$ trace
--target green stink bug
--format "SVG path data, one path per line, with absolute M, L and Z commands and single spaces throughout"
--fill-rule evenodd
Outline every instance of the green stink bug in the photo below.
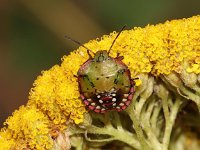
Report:
M 130 71 L 127 66 L 127 65 L 122 62 L 123 57 L 118 54 L 116 58 L 109 56 L 110 51 L 117 38 L 123 30 L 125 25 L 117 35 L 113 42 L 108 51 L 104 50 L 100 50 L 95 53 L 93 58 L 91 54 L 90 55 L 91 50 L 86 47 L 78 42 L 68 37 L 67 38 L 82 46 L 87 49 L 88 54 L 90 57 L 86 62 L 82 64 L 78 71 L 78 78 L 79 90 L 81 98 L 88 109 L 98 113 L 104 113 L 111 110 L 115 110 L 120 112 L 128 107 L 133 97 L 134 92 L 134 88 L 135 82 L 131 78 Z

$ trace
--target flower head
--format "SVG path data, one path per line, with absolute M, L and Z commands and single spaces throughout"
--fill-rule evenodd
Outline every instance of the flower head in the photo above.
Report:
M 83 115 L 86 111 L 84 106 L 79 98 L 78 84 L 75 77 L 73 75 L 71 71 L 66 68 L 66 69 L 63 68 L 57 65 L 53 67 L 48 71 L 44 71 L 42 75 L 38 77 L 34 84 L 35 87 L 32 89 L 30 93 L 28 105 L 34 105 L 36 106 L 47 115 L 54 124 L 61 124 L 66 123 L 66 122 L 69 118 L 73 120 L 77 124 L 83 121 Z
M 200 16 L 197 16 L 187 19 L 168 21 L 163 24 L 153 25 L 149 25 L 144 28 L 135 28 L 131 30 L 124 30 L 117 39 L 111 51 L 111 56 L 115 57 L 119 53 L 124 57 L 124 61 L 128 66 L 131 71 L 132 78 L 141 73 L 149 73 L 153 74 L 157 76 L 161 74 L 168 74 L 173 71 L 179 72 L 183 61 L 187 61 L 191 65 L 187 68 L 189 72 L 199 73 L 200 69 L 200 49 L 199 40 L 200 28 L 199 30 L 200 22 Z M 84 47 L 80 47 L 77 51 L 73 52 L 68 56 L 63 56 L 63 62 L 61 66 L 64 69 L 73 72 L 73 74 L 76 74 L 81 64 L 87 60 L 88 56 Z M 114 32 L 109 35 L 105 35 L 100 39 L 92 40 L 84 45 L 95 52 L 99 50 L 108 50 L 112 42 L 116 35 L 116 32 Z
M 161 74 L 168 74 L 173 71 L 178 72 L 182 69 L 182 65 L 183 61 L 187 61 L 189 64 L 187 71 L 197 73 L 200 71 L 200 54 L 199 39 L 198 37 L 200 33 L 200 16 L 196 16 L 188 19 L 168 21 L 164 24 L 153 25 L 149 25 L 144 28 L 135 28 L 131 30 L 124 30 L 117 39 L 111 51 L 110 56 L 115 57 L 119 53 L 124 57 L 124 61 L 128 66 L 131 72 L 132 78 L 142 73 L 150 73 L 157 77 Z M 80 97 L 77 80 L 74 76 L 80 67 L 89 57 L 87 51 L 84 47 L 79 47 L 79 49 L 62 58 L 63 61 L 61 66 L 56 65 L 47 71 L 43 71 L 41 77 L 40 75 L 34 83 L 34 88 L 31 90 L 29 98 L 29 105 L 35 105 L 46 114 L 47 114 L 52 121 L 56 124 L 61 124 L 66 122 L 69 118 L 75 121 L 75 123 L 79 123 L 83 121 L 83 115 L 86 111 L 79 97 Z M 95 52 L 99 50 L 108 50 L 113 40 L 116 36 L 116 32 L 114 32 L 109 35 L 105 35 L 100 39 L 92 40 L 84 45 Z
M 54 143 L 49 135 L 50 129 L 49 127 L 50 123 L 47 117 L 35 107 L 27 107 L 21 106 L 19 110 L 16 110 L 13 114 L 13 116 L 8 118 L 4 124 L 8 127 L 2 129 L 0 135 L 0 145 L 4 143 L 4 147 L 10 147 L 4 149 L 8 149 L 16 147 L 20 149 L 28 148 L 35 149 L 50 149 Z

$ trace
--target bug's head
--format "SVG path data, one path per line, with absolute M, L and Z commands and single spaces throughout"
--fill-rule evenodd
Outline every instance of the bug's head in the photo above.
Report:
M 109 55 L 107 51 L 105 50 L 99 50 L 101 51 L 97 51 L 94 56 L 94 61 L 99 62 L 100 62 L 107 60 L 109 57 Z
M 100 50 L 95 53 L 94 56 L 94 60 L 98 62 L 101 62 L 106 60 L 110 58 L 109 55 L 110 52 L 116 40 L 121 33 L 124 29 L 126 26 L 127 25 L 123 26 L 123 27 L 117 35 L 113 41 L 108 51 L 104 50 Z M 88 56 L 89 54 L 90 58 L 92 58 L 90 52 L 93 52 L 87 48 Z

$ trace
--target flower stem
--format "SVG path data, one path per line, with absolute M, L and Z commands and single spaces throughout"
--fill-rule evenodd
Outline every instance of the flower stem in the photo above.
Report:
M 170 139 L 171 134 L 173 126 L 175 122 L 176 117 L 181 104 L 183 103 L 180 98 L 179 96 L 177 99 L 176 97 L 176 100 L 173 106 L 172 105 L 171 113 L 168 119 L 166 118 L 165 117 L 166 121 L 165 130 L 163 140 L 163 150 L 168 150 Z
M 95 126 L 91 126 L 87 128 L 87 133 L 96 134 L 100 134 L 100 135 L 104 134 L 105 135 L 110 135 L 113 141 L 114 140 L 118 140 L 127 144 L 133 148 L 137 149 L 141 149 L 140 144 L 137 140 L 134 134 L 131 133 L 125 130 L 120 131 L 114 128 L 100 128 Z M 105 138 L 104 140 L 106 141 Z
M 145 139 L 144 134 L 141 127 L 139 123 L 139 121 L 135 112 L 136 111 L 130 110 L 132 111 L 128 111 L 130 109 L 127 109 L 127 110 L 131 119 L 133 122 L 133 128 L 134 128 L 137 135 L 138 139 L 140 142 L 143 150 L 149 150 L 150 149 L 147 144 Z

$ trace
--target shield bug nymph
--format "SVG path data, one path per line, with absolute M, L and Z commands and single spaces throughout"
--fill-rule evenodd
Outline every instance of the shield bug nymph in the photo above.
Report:
M 88 54 L 89 58 L 86 62 L 81 65 L 77 73 L 78 77 L 79 90 L 81 98 L 88 109 L 98 113 L 104 113 L 111 110 L 115 110 L 119 112 L 127 108 L 131 102 L 134 92 L 134 87 L 135 83 L 133 79 L 131 79 L 130 71 L 127 66 L 127 65 L 122 62 L 124 56 L 119 56 L 119 54 L 114 58 L 109 55 L 110 51 L 116 40 L 123 30 L 125 25 L 117 35 L 111 45 L 108 51 L 104 50 L 100 50 L 95 53 L 80 43 L 68 37 L 67 38 L 82 46 L 87 49 Z M 94 53 L 94 57 L 93 56 L 89 53 Z

